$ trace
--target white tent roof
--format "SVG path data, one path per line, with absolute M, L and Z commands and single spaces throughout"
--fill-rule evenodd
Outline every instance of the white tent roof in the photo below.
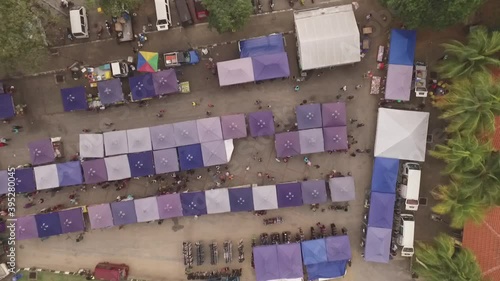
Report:
M 381 157 L 424 162 L 425 161 L 426 147 L 429 118 L 429 112 L 409 111 L 383 108 L 379 108 L 375 145 L 374 154 L 375 157 Z
M 126 131 L 122 130 L 123 131 L 116 131 L 106 132 L 102 135 L 104 135 L 104 140 L 105 152 L 106 156 L 110 156 L 129 153 L 128 152 L 127 135 Z
M 209 214 L 231 212 L 228 188 L 219 188 L 221 189 L 206 190 L 205 193 L 207 212 Z
M 234 150 L 234 146 L 233 139 L 229 139 L 224 141 L 226 152 L 227 162 L 231 162 L 230 161 L 232 157 L 232 154 Z
M 79 148 L 80 146 L 79 153 L 82 158 L 104 158 L 104 140 L 102 134 L 80 134 L 79 139 Z
M 50 165 L 40 166 L 34 167 L 35 180 L 36 182 L 37 190 L 42 190 L 54 188 L 59 187 L 59 181 L 57 169 L 56 164 L 52 164 Z
M 128 149 L 129 153 L 134 153 L 148 151 L 152 150 L 152 146 L 150 133 L 149 128 L 140 128 L 136 129 L 127 130 L 127 135 Z
M 127 155 L 121 155 L 119 156 L 109 157 L 105 158 L 105 163 L 107 171 L 108 177 L 108 181 L 120 180 L 128 178 L 131 178 L 131 173 L 128 159 Z
M 360 36 L 353 10 L 352 9 L 352 4 L 332 7 L 300 11 L 296 11 L 294 14 L 299 53 L 299 62 L 301 70 L 308 70 L 352 63 L 360 61 Z
M 275 185 L 268 185 L 266 186 L 261 186 L 253 187 L 252 190 L 254 205 L 254 210 L 258 211 L 259 210 L 264 210 L 277 209 L 278 207 L 276 187 Z

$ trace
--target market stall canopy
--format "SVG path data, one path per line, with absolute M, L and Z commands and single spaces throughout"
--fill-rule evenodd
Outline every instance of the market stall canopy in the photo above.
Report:
M 85 158 L 104 158 L 104 139 L 103 134 L 79 134 L 79 149 L 80 157 Z
M 361 61 L 360 52 L 360 36 L 357 24 L 351 4 L 325 8 L 300 11 L 295 11 L 294 16 L 299 58 L 299 67 L 302 71 L 339 65 L 349 64 Z
M 129 82 L 131 93 L 131 101 L 138 101 L 151 98 L 156 96 L 152 74 L 150 73 L 146 73 L 148 74 L 133 76 L 129 78 Z
M 304 275 L 302 261 L 301 248 L 299 243 L 294 243 L 292 244 L 288 244 L 276 245 L 276 249 L 277 251 L 279 276 L 281 280 L 292 279 L 302 280 Z
M 179 171 L 179 164 L 178 160 L 177 151 L 175 148 L 153 151 L 154 162 L 155 174 L 162 174 Z
M 29 239 L 38 238 L 39 237 L 38 232 L 35 216 L 31 215 L 27 216 L 17 218 L 16 227 L 16 239 L 19 240 L 25 240 Z
M 40 214 L 35 215 L 35 218 L 38 231 L 38 236 L 41 238 L 53 236 L 58 235 L 62 233 L 61 225 L 59 217 L 59 213 L 55 212 L 54 213 Z
M 343 177 L 334 177 L 329 180 L 329 184 L 331 196 L 333 202 L 342 202 L 355 200 L 355 186 L 353 177 L 349 176 Z
M 127 201 L 113 202 L 110 204 L 113 217 L 113 225 L 116 226 L 137 223 L 137 219 L 135 209 L 134 200 L 129 200 Z
M 386 228 L 368 227 L 367 230 L 365 249 L 365 261 L 384 263 L 389 263 L 390 248 L 391 240 L 391 236 L 392 228 Z
M 375 192 L 371 192 L 370 202 L 370 206 L 368 220 L 368 226 L 372 227 L 387 228 L 392 229 L 394 212 L 395 194 L 381 193 Z
M 245 118 L 244 114 L 236 114 L 234 115 L 228 115 L 220 117 L 223 136 L 223 139 L 234 139 L 243 138 L 247 137 L 247 130 Z
M 268 185 L 264 186 L 260 186 L 252 187 L 252 191 L 254 206 L 254 210 L 258 211 L 265 210 L 278 209 L 278 205 L 276 187 L 275 185 Z
M 346 235 L 341 235 L 339 236 L 331 236 L 326 238 L 326 245 L 327 257 L 328 261 L 336 261 L 349 260 L 352 258 L 352 254 L 351 250 L 349 237 Z
M 105 152 L 106 156 L 110 156 L 122 154 L 125 154 L 129 152 L 128 148 L 128 144 L 127 131 L 123 130 L 119 130 L 121 131 L 112 131 L 103 133 Z
M 347 150 L 348 148 L 347 129 L 346 125 L 341 127 L 331 127 L 323 128 L 324 141 L 325 151 L 332 151 Z
M 345 275 L 347 270 L 347 261 L 334 261 L 330 262 L 326 262 L 320 263 L 313 265 L 306 265 L 306 269 L 308 277 L 308 280 L 327 280 L 332 279 L 339 278 Z
M 223 139 L 222 136 L 221 121 L 219 117 L 211 117 L 209 118 L 205 118 L 196 120 L 196 124 L 198 132 L 199 140 L 201 143 L 206 142 L 214 141 Z
M 11 118 L 15 116 L 15 109 L 12 95 L 10 94 L 2 94 L 4 93 L 0 94 L 0 119 L 7 119 Z
M 300 143 L 299 132 L 295 131 L 290 132 L 278 133 L 275 136 L 275 144 L 276 154 L 278 158 L 290 157 L 298 155 L 301 153 L 300 147 Z
M 179 92 L 179 84 L 176 73 L 174 69 L 168 69 L 162 71 L 156 72 L 152 74 L 155 94 L 159 96 L 169 94 L 175 93 Z
M 61 96 L 64 109 L 67 112 L 79 110 L 88 110 L 88 105 L 86 93 L 86 90 L 84 86 L 78 86 L 80 87 L 66 88 L 61 89 Z M 0 103 L 1 105 L 1 100 Z
M 429 112 L 409 111 L 383 108 L 379 108 L 376 133 L 374 155 L 376 157 L 382 157 L 414 161 L 424 162 L 426 153 L 427 137 L 429 118 Z
M 82 162 L 83 174 L 85 181 L 86 184 L 93 184 L 100 183 L 108 181 L 108 178 L 106 164 L 104 159 L 96 159 L 94 160 L 90 160 L 84 161 Z
M 113 181 L 131 178 L 131 172 L 127 155 L 122 155 L 118 156 L 110 157 L 105 158 L 105 162 L 108 178 L 109 181 Z
M 199 192 L 189 192 L 181 193 L 180 196 L 182 207 L 184 217 L 185 216 L 198 216 L 207 214 L 207 209 L 205 193 L 201 191 Z
M 55 154 L 53 145 L 50 138 L 43 139 L 36 141 L 30 142 L 28 145 L 30 153 L 31 161 L 33 165 L 39 165 L 54 162 L 55 158 Z
M 405 65 L 413 67 L 414 63 L 414 59 L 416 46 L 416 30 L 396 29 L 392 29 L 391 32 L 390 38 L 389 61 L 389 65 Z
M 253 247 L 253 252 L 255 268 L 256 280 L 260 281 L 279 280 L 280 278 L 278 268 L 279 263 L 277 254 L 276 245 L 272 245 L 270 246 L 261 246 Z
M 290 207 L 303 206 L 302 198 L 301 183 L 296 182 L 294 183 L 287 183 L 277 184 L 276 186 L 278 205 L 279 208 Z
M 240 58 L 251 57 L 280 53 L 285 52 L 283 34 L 269 34 L 271 35 L 247 39 L 239 41 L 240 54 Z
M 391 63 L 388 67 L 386 82 L 385 93 L 385 99 L 390 100 L 397 100 L 408 101 L 410 100 L 412 84 L 413 66 L 401 65 L 391 65 Z
M 26 193 L 31 192 L 36 190 L 36 184 L 35 180 L 34 171 L 32 167 L 28 168 L 16 169 L 14 177 L 15 179 L 15 183 L 16 193 Z
M 322 128 L 322 121 L 321 104 L 306 104 L 304 105 L 300 105 L 296 107 L 296 113 L 298 128 L 300 130 L 315 128 Z
M 165 195 L 161 195 L 156 198 L 158 206 L 159 218 L 162 219 L 166 219 L 178 217 L 182 217 L 183 215 L 182 202 L 181 204 L 180 194 L 167 194 Z
M 321 109 L 322 117 L 323 127 L 331 127 L 346 126 L 347 124 L 346 104 L 343 102 L 336 102 L 334 103 L 325 103 L 321 105 Z
M 80 161 L 73 161 L 69 162 L 60 163 L 56 164 L 59 182 L 59 186 L 62 187 L 67 186 L 71 186 L 83 184 L 83 180 L 82 169 Z
M 154 52 L 140 51 L 138 54 L 137 68 L 139 72 L 157 72 L 158 70 L 158 62 L 159 58 L 158 53 Z
M 153 151 L 145 151 L 147 152 L 131 153 L 128 154 L 128 159 L 132 178 L 133 177 L 143 177 L 155 174 L 155 170 L 153 156 Z
M 10 191 L 8 191 L 9 179 L 8 179 L 9 177 L 8 172 L 5 170 L 1 171 L 0 172 L 0 195 L 6 194 Z
M 58 212 L 59 213 L 59 217 L 62 233 L 82 232 L 85 231 L 85 225 L 83 215 L 83 211 L 81 207 L 70 209 L 69 209 Z
M 143 198 L 134 200 L 135 212 L 136 212 L 137 222 L 144 222 L 158 220 L 159 218 L 159 213 L 158 209 L 157 198 L 155 197 L 146 197 L 148 198 Z
M 320 128 L 314 128 L 316 129 L 300 130 L 299 132 L 300 146 L 300 150 L 301 154 L 307 154 L 323 152 L 325 151 L 324 142 L 323 130 Z
M 323 180 L 312 180 L 308 181 L 301 182 L 301 187 L 303 202 L 305 204 L 319 204 L 327 202 L 326 182 Z
M 174 128 L 172 124 L 166 124 L 157 126 L 150 127 L 150 136 L 152 144 L 153 150 L 159 150 L 163 149 L 176 147 L 176 143 L 174 133 Z
M 177 149 L 179 160 L 180 166 L 180 170 L 183 171 L 191 170 L 199 168 L 204 167 L 202 153 L 200 144 L 192 144 L 194 145 L 182 146 L 178 147 Z
M 290 77 L 290 69 L 288 59 L 286 52 L 282 52 L 280 53 L 264 55 L 253 57 L 252 58 L 253 69 L 255 80 L 256 81 L 268 80 L 272 79 Z
M 91 229 L 97 229 L 111 227 L 113 226 L 113 218 L 110 205 L 111 204 L 107 203 L 103 204 L 90 206 L 87 207 L 90 221 Z
M 220 188 L 218 189 L 206 190 L 205 193 L 207 212 L 209 214 L 213 214 L 231 212 L 230 201 L 229 196 L 229 192 L 227 188 Z
M 236 188 L 230 188 L 229 191 L 230 207 L 231 205 L 231 212 L 238 212 L 245 211 L 249 212 L 254 210 L 254 204 L 253 199 L 252 188 L 250 187 L 240 187 Z
M 97 82 L 99 99 L 103 105 L 109 105 L 119 103 L 124 101 L 124 96 L 120 79 L 110 79 L 112 80 L 101 81 Z
M 241 58 L 239 59 L 231 60 L 217 63 L 217 67 L 219 82 L 220 86 L 226 86 L 230 85 L 241 84 L 255 81 L 253 69 L 252 58 Z
M 34 171 L 37 190 L 42 190 L 54 188 L 59 187 L 59 181 L 57 168 L 55 164 L 50 165 L 34 167 Z
M 128 150 L 129 153 L 134 153 L 138 152 L 151 151 L 152 149 L 152 144 L 151 139 L 150 132 L 149 128 L 140 128 L 136 129 L 131 129 L 126 131 L 127 136 Z
M 226 152 L 225 142 L 221 140 L 216 140 L 218 141 L 206 142 L 201 144 L 201 148 L 203 163 L 205 167 L 213 166 L 225 164 L 229 162 Z
M 371 191 L 375 192 L 386 193 L 395 193 L 396 189 L 396 185 L 399 171 L 399 160 L 395 159 L 379 157 L 375 157 L 372 176 L 371 187 Z
M 250 128 L 250 133 L 252 137 L 271 136 L 275 134 L 275 130 L 274 117 L 272 111 L 259 111 L 255 112 L 248 113 L 248 120 Z
M 302 253 L 303 261 L 304 265 L 313 265 L 328 261 L 327 260 L 326 243 L 324 239 L 318 239 L 314 240 L 305 241 L 301 242 Z
M 198 132 L 197 125 L 195 120 L 189 120 L 191 121 L 187 121 L 175 123 L 173 125 L 175 141 L 177 146 L 184 146 L 193 144 L 200 143 Z

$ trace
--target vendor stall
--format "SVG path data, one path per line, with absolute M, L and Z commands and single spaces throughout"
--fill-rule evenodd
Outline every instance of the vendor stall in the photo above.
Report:
M 371 84 L 370 89 L 370 94 L 378 94 L 380 93 L 381 77 L 379 76 L 372 76 Z

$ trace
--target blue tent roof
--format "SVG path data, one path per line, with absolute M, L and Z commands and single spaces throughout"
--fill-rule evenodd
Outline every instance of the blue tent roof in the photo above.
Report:
M 181 146 L 177 148 L 178 152 L 178 157 L 181 171 L 189 170 L 203 167 L 203 161 L 201 148 L 201 144 L 192 144 L 194 145 Z
M 130 167 L 131 175 L 133 177 L 141 177 L 155 174 L 155 170 L 153 162 L 153 151 L 145 151 L 147 152 L 131 153 L 128 154 L 128 159 Z
M 81 163 L 78 161 L 69 162 L 61 163 L 56 164 L 58 174 L 59 182 L 59 186 L 69 186 L 78 185 L 83 183 L 83 177 Z
M 55 212 L 53 213 L 43 214 L 39 214 L 35 215 L 36 225 L 37 223 L 38 234 L 40 238 L 52 236 L 61 234 L 62 232 L 59 216 L 59 213 Z
M 139 101 L 145 99 L 151 98 L 155 96 L 155 89 L 153 81 L 153 77 L 151 73 L 146 73 L 148 74 L 130 77 L 129 80 L 130 89 L 132 94 L 132 101 Z
M 198 192 L 188 192 L 180 194 L 180 198 L 182 206 L 183 214 L 185 216 L 198 216 L 207 214 L 206 199 L 205 194 L 202 190 Z
M 6 119 L 11 118 L 15 116 L 15 112 L 13 100 L 12 95 L 8 94 L 0 94 L 0 119 Z
M 306 268 L 308 276 L 308 280 L 315 280 L 320 278 L 324 278 L 328 279 L 341 277 L 345 275 L 346 271 L 347 261 L 346 260 L 342 261 L 326 262 L 312 265 L 306 265 Z
M 241 188 L 230 188 L 229 191 L 229 195 L 231 210 L 231 212 L 250 211 L 254 211 L 253 196 L 251 187 L 243 187 Z
M 302 251 L 303 261 L 305 265 L 313 265 L 328 261 L 327 260 L 326 243 L 325 239 L 319 239 L 313 240 L 305 241 L 301 243 Z
M 122 87 L 121 80 L 117 78 L 115 79 L 101 81 L 97 82 L 99 98 L 102 104 L 106 105 L 119 103 L 124 101 L 124 97 Z
M 390 44 L 389 57 L 389 64 L 402 65 L 413 65 L 416 45 L 416 30 L 409 30 L 393 29 L 391 32 Z
M 383 228 L 387 228 L 392 229 L 393 223 L 394 210 L 395 198 L 395 194 L 391 194 L 383 193 L 372 192 L 370 200 L 370 207 L 368 221 L 368 226 L 373 227 Z
M 61 96 L 64 109 L 65 112 L 80 110 L 87 110 L 88 106 L 85 87 L 81 86 L 79 87 L 67 88 L 61 89 Z
M 240 58 L 251 57 L 262 55 L 273 54 L 283 52 L 285 51 L 284 46 L 283 36 L 280 34 L 270 34 L 272 35 L 249 39 L 245 40 L 241 40 L 239 43 L 240 49 Z
M 371 189 L 373 192 L 390 193 L 395 193 L 396 187 L 397 178 L 399 170 L 399 160 L 397 159 L 386 158 L 376 157 L 374 162 Z

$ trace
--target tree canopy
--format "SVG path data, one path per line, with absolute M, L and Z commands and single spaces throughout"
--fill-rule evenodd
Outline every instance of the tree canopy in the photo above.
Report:
M 208 23 L 209 21 L 209 26 L 215 28 L 220 33 L 229 32 L 234 32 L 242 28 L 245 24 L 253 11 L 251 1 L 247 0 L 203 0 L 203 3 L 209 12 Z
M 124 11 L 130 11 L 135 9 L 139 7 L 139 5 L 144 1 L 140 0 L 87 0 L 88 4 L 93 7 L 101 7 L 104 13 L 109 16 L 119 16 Z

